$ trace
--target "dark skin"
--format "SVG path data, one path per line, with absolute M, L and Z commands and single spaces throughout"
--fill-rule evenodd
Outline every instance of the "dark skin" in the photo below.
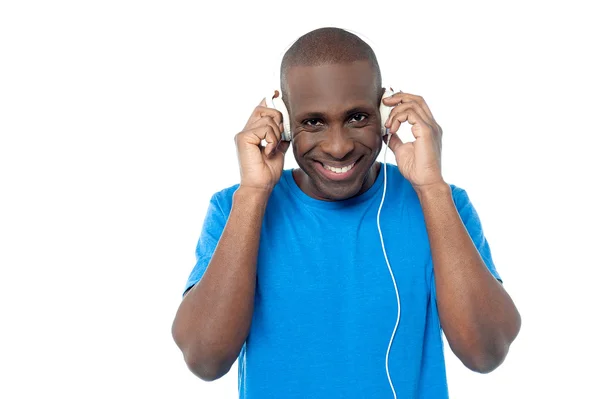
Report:
M 293 133 L 293 150 L 300 169 L 294 171 L 294 177 L 303 191 L 314 198 L 336 200 L 350 198 L 367 190 L 375 181 L 379 166 L 375 161 L 382 145 L 381 122 L 390 127 L 391 135 L 388 145 L 395 155 L 400 172 L 410 181 L 421 202 L 429 238 L 434 268 L 438 309 L 443 330 L 453 351 L 468 368 L 483 373 L 491 371 L 501 364 L 520 328 L 520 316 L 509 295 L 488 270 L 471 240 L 454 205 L 450 188 L 441 175 L 441 131 L 422 97 L 399 92 L 385 101 L 386 105 L 395 106 L 388 121 L 380 121 L 378 108 L 382 90 L 376 87 L 374 75 L 367 62 L 362 61 L 347 65 L 326 65 L 314 67 L 292 67 L 287 76 L 289 109 Z M 256 264 L 262 220 L 271 191 L 281 177 L 284 154 L 290 143 L 281 142 L 282 118 L 278 111 L 266 108 L 264 100 L 254 111 L 244 129 L 235 139 L 240 167 L 240 187 L 234 194 L 232 210 L 220 240 L 203 278 L 184 297 L 173 323 L 173 336 L 192 372 L 204 380 L 214 380 L 224 375 L 235 361 L 248 334 L 253 312 L 256 277 Z M 318 170 L 320 162 L 339 167 L 356 161 L 352 178 L 342 182 L 327 182 Z M 413 143 L 402 143 L 396 134 L 401 123 L 410 123 L 416 139 Z M 260 140 L 266 140 L 267 145 L 262 148 Z
M 451 188 L 443 179 L 441 171 L 441 150 L 442 130 L 435 120 L 428 106 L 422 97 L 400 92 L 383 100 L 385 104 L 394 107 L 385 125 L 390 131 L 388 146 L 395 154 L 398 167 L 403 176 L 410 181 L 418 196 L 423 210 L 433 260 L 439 317 L 443 330 L 454 353 L 469 369 L 483 373 L 491 372 L 503 362 L 512 343 L 518 334 L 521 324 L 520 314 L 512 300 L 499 281 L 490 273 L 470 237 L 454 204 Z M 401 123 L 410 123 L 415 142 L 403 143 L 397 135 Z
M 375 181 L 381 164 L 375 162 L 381 148 L 382 140 L 380 133 L 381 123 L 379 112 L 381 89 L 375 85 L 372 68 L 366 61 L 343 65 L 328 65 L 292 68 L 287 75 L 288 102 L 293 134 L 293 152 L 300 169 L 294 170 L 294 178 L 303 191 L 314 198 L 331 201 L 347 199 L 360 194 L 367 190 Z M 317 170 L 320 163 L 338 167 L 348 165 L 355 162 L 353 179 L 335 182 L 325 178 Z
M 492 371 L 501 364 L 520 328 L 520 316 L 511 298 L 489 271 L 471 240 L 454 204 L 451 190 L 441 175 L 441 143 L 442 131 L 422 97 L 400 92 L 383 101 L 387 105 L 395 107 L 387 121 L 381 121 L 390 130 L 389 147 L 394 152 L 400 172 L 410 181 L 418 196 L 424 213 L 434 265 L 438 309 L 443 330 L 453 351 L 469 369 L 483 373 Z M 349 65 L 329 65 L 293 68 L 288 75 L 290 113 L 294 127 L 294 155 L 301 169 L 294 171 L 294 177 L 303 191 L 316 198 L 328 200 L 345 199 L 364 192 L 372 185 L 377 175 L 379 165 L 375 163 L 381 144 L 378 110 L 380 96 L 374 88 L 374 75 L 368 62 L 357 62 Z M 359 158 L 354 179 L 339 185 L 326 180 L 316 171 L 315 162 L 347 164 Z M 396 134 L 402 123 L 409 123 L 416 141 L 404 144 Z M 357 117 L 353 110 L 359 110 L 364 117 Z

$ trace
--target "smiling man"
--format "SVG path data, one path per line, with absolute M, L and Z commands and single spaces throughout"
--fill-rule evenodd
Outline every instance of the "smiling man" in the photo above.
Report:
M 348 61 L 343 63 L 308 65 L 293 65 L 291 57 L 284 59 L 284 66 L 282 76 L 283 98 L 291 112 L 294 128 L 294 155 L 300 168 L 293 172 L 294 177 L 302 191 L 314 198 L 325 200 L 343 200 L 361 194 L 374 184 L 379 172 L 380 164 L 375 162 L 382 146 L 381 129 L 381 122 L 378 117 L 381 94 L 381 80 L 375 70 L 376 64 L 367 60 Z M 306 59 L 303 54 L 299 59 Z
M 303 35 L 285 54 L 281 68 L 282 97 L 290 113 L 293 152 L 300 169 L 284 169 L 284 155 L 291 143 L 281 140 L 283 129 L 281 112 L 261 104 L 253 111 L 243 131 L 235 139 L 240 167 L 240 182 L 213 195 L 196 250 L 197 262 L 189 277 L 173 326 L 173 336 L 193 374 L 207 381 L 221 378 L 238 358 L 240 398 L 442 398 L 448 396 L 442 337 L 443 330 L 452 350 L 469 369 L 486 374 L 502 363 L 520 328 L 520 315 L 501 283 L 476 212 L 465 191 L 444 181 L 441 170 L 441 130 L 422 97 L 400 92 L 382 101 L 393 108 L 388 121 L 382 121 L 378 110 L 383 97 L 379 67 L 372 49 L 357 36 L 337 28 L 322 28 Z M 377 214 L 383 191 L 383 167 L 387 173 L 387 193 L 381 213 L 381 230 L 401 301 L 401 318 L 387 359 L 385 358 L 398 313 L 396 294 L 379 237 Z M 410 123 L 416 141 L 404 144 L 396 135 L 401 123 Z M 395 154 L 397 165 L 375 162 L 384 144 Z M 390 132 L 385 141 L 380 132 L 384 124 Z

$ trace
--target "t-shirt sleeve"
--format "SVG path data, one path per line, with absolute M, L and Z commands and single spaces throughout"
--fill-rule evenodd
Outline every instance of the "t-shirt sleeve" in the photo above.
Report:
M 183 294 L 185 294 L 192 287 L 199 282 L 206 270 L 215 250 L 225 226 L 227 218 L 219 202 L 219 193 L 213 195 L 210 201 L 198 242 L 195 251 L 196 263 L 191 273 L 188 278 Z
M 493 261 L 489 244 L 484 234 L 481 222 L 478 215 L 465 190 L 455 186 L 451 186 L 454 202 L 462 221 L 466 228 L 475 246 L 490 272 L 497 280 L 502 281 L 496 269 Z

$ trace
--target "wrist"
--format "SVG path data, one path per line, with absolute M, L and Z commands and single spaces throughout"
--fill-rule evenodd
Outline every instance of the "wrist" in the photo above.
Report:
M 442 197 L 447 196 L 451 196 L 452 192 L 451 188 L 445 181 L 440 181 L 440 182 L 424 185 L 414 187 L 416 193 L 420 200 L 421 201 L 429 199 Z
M 240 185 L 234 193 L 234 201 L 241 201 L 246 203 L 250 203 L 258 205 L 266 205 L 273 189 L 267 188 L 260 188 L 248 186 Z

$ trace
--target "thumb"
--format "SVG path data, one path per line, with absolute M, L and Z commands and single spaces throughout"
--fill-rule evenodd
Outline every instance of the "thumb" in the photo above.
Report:
M 290 143 L 289 141 L 285 141 L 281 140 L 276 149 L 277 151 L 283 153 L 281 154 L 285 154 L 287 151 L 290 145 Z
M 384 140 L 387 144 L 388 146 L 394 153 L 404 144 L 400 138 L 395 133 L 393 134 L 388 134 Z
M 264 106 L 262 107 L 266 107 L 267 106 L 266 99 L 267 98 L 263 98 L 259 105 Z

